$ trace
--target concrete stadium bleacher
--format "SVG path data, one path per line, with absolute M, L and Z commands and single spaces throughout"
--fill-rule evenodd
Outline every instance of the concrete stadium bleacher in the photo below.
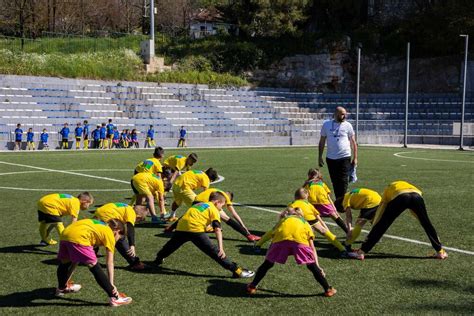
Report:
M 58 143 L 57 133 L 66 121 L 73 129 L 77 122 L 88 120 L 92 127 L 111 118 L 119 130 L 136 128 L 139 132 L 140 144 L 144 143 L 144 134 L 150 124 L 154 125 L 156 139 L 162 146 L 175 146 L 180 126 L 187 126 L 191 146 L 316 144 L 323 121 L 330 118 L 337 104 L 345 106 L 350 114 L 349 119 L 354 124 L 355 95 L 337 95 L 269 89 L 254 90 L 246 88 L 213 89 L 203 85 L 165 84 L 134 82 L 103 81 L 21 76 L 0 75 L 0 148 L 12 147 L 13 133 L 17 123 L 21 123 L 25 132 L 28 127 L 33 127 L 37 141 L 42 128 L 47 128 L 50 135 L 50 144 Z M 359 142 L 381 141 L 398 143 L 404 129 L 405 96 L 398 94 L 368 94 L 361 96 L 359 116 Z M 453 122 L 460 121 L 460 95 L 446 95 L 426 94 L 411 96 L 409 110 L 409 137 L 424 136 L 436 136 L 440 139 L 453 138 Z M 465 122 L 473 122 L 473 97 L 469 96 L 466 106 Z

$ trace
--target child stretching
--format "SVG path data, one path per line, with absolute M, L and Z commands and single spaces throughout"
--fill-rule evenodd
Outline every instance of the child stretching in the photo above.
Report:
M 346 225 L 342 219 L 339 215 L 330 196 L 330 190 L 327 186 L 322 179 L 322 175 L 320 171 L 316 169 L 310 169 L 308 172 L 308 178 L 304 184 L 304 187 L 308 190 L 309 194 L 308 200 L 318 211 L 322 217 L 331 217 L 342 230 L 347 234 L 348 230 Z
M 57 258 L 61 261 L 57 269 L 58 287 L 55 295 L 60 297 L 66 294 L 78 292 L 82 287 L 81 285 L 72 283 L 70 279 L 74 271 L 78 264 L 82 264 L 87 265 L 99 285 L 107 294 L 109 298 L 109 305 L 113 307 L 130 304 L 132 302 L 132 298 L 126 296 L 118 291 L 114 284 L 114 249 L 116 241 L 126 234 L 126 228 L 124 224 L 117 220 L 111 220 L 107 223 L 94 219 L 84 219 L 71 224 L 66 228 L 61 236 L 60 246 Z M 104 273 L 99 264 L 94 250 L 94 246 L 104 246 L 106 249 L 106 260 L 108 276 Z
M 310 225 L 313 229 L 318 232 L 322 235 L 335 247 L 340 251 L 345 254 L 345 249 L 343 245 L 337 240 L 336 236 L 332 233 L 324 222 L 319 215 L 319 213 L 313 205 L 307 201 L 308 195 L 308 191 L 304 188 L 299 188 L 295 193 L 295 200 L 287 206 L 293 208 L 297 208 L 301 209 L 304 218 Z M 272 234 L 274 233 L 274 229 L 264 234 L 260 240 L 255 244 L 256 248 L 256 252 L 260 252 L 260 247 L 266 242 L 271 239 Z
M 44 246 L 57 244 L 57 242 L 48 236 L 53 228 L 57 229 L 58 235 L 61 235 L 64 229 L 64 225 L 62 221 L 62 216 L 69 215 L 72 217 L 72 222 L 76 222 L 80 210 L 87 210 L 94 200 L 92 196 L 89 192 L 80 193 L 77 198 L 67 194 L 50 194 L 41 198 L 38 203 L 38 212 L 39 230 L 41 238 L 40 245 Z
M 316 250 L 313 243 L 314 235 L 309 224 L 304 220 L 302 211 L 298 208 L 288 208 L 280 214 L 281 221 L 277 224 L 272 236 L 272 244 L 262 265 L 257 270 L 254 280 L 246 286 L 248 294 L 255 294 L 259 283 L 265 276 L 268 271 L 273 267 L 275 262 L 285 264 L 288 257 L 293 255 L 297 264 L 305 264 L 312 273 L 317 282 L 323 287 L 325 297 L 331 297 L 338 291 L 329 285 L 325 277 L 325 273 L 319 266 Z

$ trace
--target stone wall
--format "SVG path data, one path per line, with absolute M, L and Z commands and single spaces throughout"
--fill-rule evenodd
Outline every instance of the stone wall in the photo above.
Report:
M 253 80 L 257 82 L 262 86 L 270 86 L 288 88 L 299 90 L 335 93 L 351 93 L 355 91 L 357 64 L 356 56 L 353 52 L 341 51 L 337 51 L 311 55 L 298 55 L 287 57 L 274 64 L 267 70 L 258 70 L 253 73 Z M 423 59 L 412 59 L 410 73 L 410 92 L 458 92 L 461 84 L 461 63 L 460 56 Z M 361 91 L 368 93 L 399 93 L 405 91 L 406 63 L 405 58 L 385 58 L 378 56 L 363 56 L 361 63 Z

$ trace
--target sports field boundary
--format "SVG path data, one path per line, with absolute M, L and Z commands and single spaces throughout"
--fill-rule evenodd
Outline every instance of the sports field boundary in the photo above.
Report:
M 93 178 L 122 183 L 127 184 L 130 182 L 122 180 L 107 177 L 103 177 L 85 174 L 83 174 L 76 172 L 46 168 L 29 165 L 20 164 L 2 161 L 0 161 L 0 164 L 22 167 L 53 172 Z M 421 241 L 393 235 L 386 234 L 382 237 L 386 238 L 403 241 L 416 244 L 422 245 L 426 245 L 431 247 L 431 244 L 426 242 Z M 270 209 L 242 204 L 235 202 L 233 204 L 240 206 L 271 213 L 278 214 L 281 212 Z M 443 247 L 446 249 L 451 251 L 469 255 L 474 255 L 474 252 L 466 250 L 450 247 Z M 332 226 L 336 226 L 336 224 L 332 223 L 326 223 Z M 361 232 L 367 233 L 370 231 L 364 230 Z M 223 176 L 221 182 L 225 179 Z

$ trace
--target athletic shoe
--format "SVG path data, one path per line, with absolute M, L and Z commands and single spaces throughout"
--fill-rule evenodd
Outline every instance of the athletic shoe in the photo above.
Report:
M 332 287 L 331 287 L 326 291 L 324 292 L 324 296 L 326 297 L 330 297 L 334 296 L 337 292 L 337 290 Z
M 239 267 L 236 271 L 233 272 L 233 278 L 250 278 L 254 276 L 255 274 L 256 273 L 250 270 L 244 269 Z
M 261 237 L 251 234 L 250 234 L 246 236 L 247 240 L 253 242 L 257 241 L 261 239 Z
M 172 215 L 168 212 L 163 213 L 165 214 L 161 214 L 161 218 L 166 219 L 167 219 Z
M 356 250 L 347 253 L 348 257 L 352 259 L 364 260 L 365 259 L 365 255 L 364 254 L 360 249 L 356 249 Z
M 448 256 L 447 252 L 443 249 L 441 249 L 441 250 L 437 252 L 431 256 L 432 258 L 437 259 L 443 260 L 447 258 L 448 258 Z
M 256 294 L 257 290 L 256 286 L 252 285 L 252 283 L 249 283 L 248 285 L 247 283 L 246 290 L 249 295 L 253 295 Z
M 167 220 L 167 222 L 174 222 L 178 220 L 178 217 L 174 216 L 173 217 L 169 217 Z
M 66 286 L 66 288 L 62 289 L 57 288 L 56 291 L 55 295 L 59 297 L 61 297 L 65 295 L 66 294 L 75 293 L 79 292 L 82 287 L 80 284 L 75 284 L 71 281 L 69 281 Z
M 119 294 L 118 298 L 114 297 L 109 298 L 109 305 L 112 307 L 116 307 L 130 304 L 131 302 L 132 304 L 132 299 L 131 297 L 127 297 L 124 293 L 119 293 Z
M 142 271 L 146 269 L 146 267 L 144 263 L 140 261 L 137 262 L 128 266 L 127 268 L 132 271 Z
M 48 241 L 41 240 L 39 244 L 41 246 L 56 245 L 58 242 L 52 239 L 51 239 Z
M 174 231 L 174 227 L 172 225 L 168 225 L 170 226 L 165 227 L 164 232 L 167 233 L 172 233 Z
M 165 224 L 167 223 L 166 220 L 160 218 L 155 216 L 152 216 L 151 222 L 155 224 Z
M 162 265 L 164 261 L 164 259 L 158 259 L 158 258 L 154 260 L 151 264 L 153 266 L 157 268 L 158 267 Z

